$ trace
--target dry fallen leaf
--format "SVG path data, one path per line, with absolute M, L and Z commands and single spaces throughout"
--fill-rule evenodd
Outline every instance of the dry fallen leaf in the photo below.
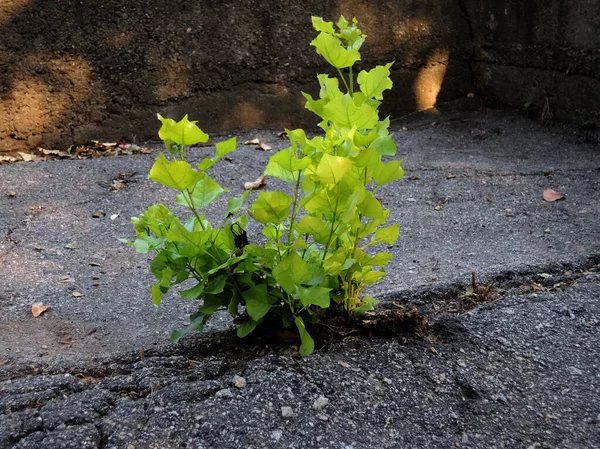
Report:
M 258 145 L 260 144 L 260 140 L 257 138 L 253 138 L 255 139 L 245 141 L 244 144 L 245 145 Z
M 83 295 L 83 293 L 76 291 L 72 293 L 72 296 L 75 297 L 82 297 Z
M 16 192 L 12 191 L 9 191 L 7 194 L 7 196 L 12 197 L 16 197 L 17 193 L 16 195 Z
M 34 161 L 38 158 L 34 155 L 29 153 L 19 152 L 18 151 L 19 156 L 23 159 L 23 161 L 27 162 L 32 161 Z
M 252 182 L 248 182 L 244 183 L 244 188 L 247 190 L 254 190 L 258 189 L 263 186 L 266 185 L 266 179 L 264 175 L 261 175 L 258 179 Z
M 96 210 L 92 215 L 93 218 L 101 218 L 105 216 L 107 214 L 102 210 Z
M 110 186 L 109 190 L 112 191 L 119 191 L 128 186 L 128 184 L 125 180 L 115 179 L 117 180 L 113 180 Z
M 67 249 L 77 249 L 78 247 L 78 243 L 75 241 L 74 241 L 70 243 L 65 245 L 64 247 Z
M 272 150 L 271 149 L 272 147 L 264 143 L 260 143 L 257 148 L 258 149 L 264 151 Z
M 551 189 L 545 189 L 543 193 L 543 199 L 548 202 L 552 202 L 560 200 L 565 198 L 565 196 Z
M 44 305 L 41 303 L 36 303 L 32 305 L 31 310 L 33 316 L 36 317 L 40 316 L 43 313 L 47 310 L 48 310 L 49 306 Z
M 453 179 L 457 177 L 457 175 L 452 173 L 450 173 L 447 175 L 447 179 Z

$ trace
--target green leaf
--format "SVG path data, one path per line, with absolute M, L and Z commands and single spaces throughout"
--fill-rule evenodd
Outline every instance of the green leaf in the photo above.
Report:
M 361 167 L 372 166 L 377 164 L 381 161 L 381 156 L 374 148 L 368 148 L 361 151 L 355 159 L 356 166 Z
M 325 244 L 329 230 L 326 222 L 325 222 L 320 218 L 313 216 L 304 216 L 299 220 L 296 230 L 301 234 L 308 234 L 313 236 L 315 241 Z
M 379 136 L 371 143 L 370 148 L 376 150 L 380 155 L 385 156 L 392 156 L 396 154 L 397 148 L 395 143 L 390 135 L 383 136 Z
M 224 217 L 236 216 L 240 209 L 244 204 L 247 197 L 251 190 L 246 190 L 241 197 L 232 197 L 228 199 L 228 207 Z
M 394 243 L 398 239 L 400 231 L 400 224 L 395 224 L 390 226 L 378 229 L 375 233 L 373 239 L 390 245 Z
M 322 118 L 342 127 L 350 128 L 354 126 L 359 130 L 370 128 L 374 127 L 378 120 L 378 115 L 377 110 L 365 102 L 359 106 L 356 105 L 354 99 L 348 93 L 331 101 L 323 107 Z
M 311 18 L 313 26 L 316 31 L 323 32 L 327 33 L 331 35 L 335 34 L 335 31 L 333 27 L 333 23 L 331 22 L 326 22 L 320 17 L 312 16 Z
M 201 312 L 207 314 L 212 314 L 218 310 L 225 308 L 230 300 L 232 295 L 230 289 L 225 291 L 217 294 L 204 294 L 202 298 L 203 303 L 199 310 Z
M 205 173 L 200 173 L 201 177 L 193 188 L 191 197 L 193 201 L 193 206 L 197 209 L 201 209 L 206 207 L 222 194 L 226 191 L 215 181 Z M 177 204 L 179 204 L 190 207 L 191 204 L 190 199 L 190 194 L 186 191 L 185 191 L 177 195 Z
M 384 66 L 377 66 L 369 71 L 361 71 L 359 74 L 357 79 L 361 90 L 367 98 L 374 98 L 378 100 L 383 100 L 383 91 L 392 88 L 393 84 L 390 78 L 390 69 L 393 63 L 389 63 Z
M 343 94 L 339 88 L 339 82 L 337 78 L 331 78 L 326 74 L 319 74 L 317 77 L 321 88 L 319 94 L 321 99 L 328 100 L 332 100 L 337 98 L 343 95 Z
M 285 220 L 289 214 L 290 206 L 292 202 L 292 198 L 288 195 L 278 191 L 273 191 L 269 192 L 260 192 L 257 199 L 253 203 L 249 212 L 252 217 L 257 221 L 263 224 L 271 223 L 272 224 L 278 224 Z
M 361 305 L 355 309 L 354 308 L 354 313 L 359 314 L 363 314 L 366 312 L 373 310 L 376 305 L 379 304 L 379 301 L 372 297 L 368 296 L 365 296 L 361 298 Z
M 356 61 L 360 60 L 360 54 L 357 50 L 344 48 L 340 40 L 327 32 L 321 31 L 317 37 L 309 44 L 316 48 L 317 53 L 321 55 L 335 68 L 340 69 L 353 66 Z
M 307 101 L 305 105 L 305 108 L 319 116 L 322 116 L 323 107 L 328 101 L 324 99 L 314 100 L 312 96 L 308 93 L 302 92 L 302 94 Z
M 166 236 L 167 240 L 171 242 L 181 242 L 190 245 L 199 250 L 207 243 L 211 235 L 210 231 L 190 231 L 180 223 L 176 223 L 169 231 Z
M 308 307 L 311 305 L 315 305 L 322 308 L 328 308 L 330 304 L 330 297 L 329 293 L 331 289 L 318 286 L 313 287 L 301 289 L 300 300 L 304 307 Z
M 239 338 L 243 338 L 252 332 L 256 327 L 259 323 L 253 320 L 249 317 L 244 318 L 239 318 L 233 321 L 234 323 L 239 325 L 237 331 L 237 335 Z
M 161 152 L 158 156 L 149 173 L 149 178 L 153 181 L 158 182 L 163 185 L 172 188 L 182 191 L 191 187 L 197 183 L 201 178 L 203 174 L 193 170 L 189 163 L 182 161 L 168 161 Z
M 206 285 L 204 290 L 206 294 L 216 295 L 223 292 L 224 290 L 227 279 L 227 276 L 223 275 L 210 280 Z
M 316 174 L 322 183 L 331 184 L 337 184 L 352 167 L 353 163 L 350 159 L 344 157 L 334 156 L 328 154 L 324 154 L 317 167 Z
M 300 351 L 299 351 L 302 356 L 311 355 L 314 351 L 314 341 L 307 331 L 303 320 L 299 317 L 294 317 L 294 323 L 295 323 L 300 335 L 301 341 Z
M 238 138 L 234 137 L 224 141 L 216 144 L 216 158 L 220 159 L 229 153 L 233 152 L 236 148 L 237 139 Z
M 171 141 L 185 146 L 192 145 L 202 142 L 207 142 L 209 137 L 196 125 L 196 121 L 189 121 L 187 114 L 181 121 L 177 122 L 169 118 L 164 118 L 159 114 L 157 114 L 158 119 L 163 123 L 159 131 L 159 136 L 162 141 Z
M 362 283 L 367 284 L 372 284 L 377 282 L 382 279 L 387 274 L 383 271 L 370 271 L 366 273 L 365 273 L 362 278 Z
M 306 157 L 299 159 L 296 155 L 296 151 L 291 147 L 280 151 L 271 157 L 264 173 L 265 175 L 275 177 L 289 183 L 295 183 L 298 179 L 299 171 L 308 167 L 312 162 L 310 158 Z
M 200 282 L 196 285 L 196 286 L 186 290 L 180 291 L 180 295 L 183 299 L 188 300 L 194 300 L 200 298 L 204 292 L 204 283 Z
M 191 322 L 185 329 L 181 330 L 174 330 L 171 334 L 170 339 L 173 344 L 177 344 L 183 336 L 187 334 L 192 331 L 196 331 L 201 332 L 208 319 L 210 318 L 210 314 L 205 314 L 199 312 L 190 316 Z
M 313 271 L 311 265 L 300 257 L 296 251 L 292 251 L 273 269 L 272 273 L 275 279 L 288 294 L 293 295 L 296 293 L 297 287 L 310 281 L 313 276 Z
M 271 308 L 272 301 L 267 292 L 267 284 L 259 284 L 242 293 L 242 295 L 246 303 L 246 309 L 250 317 L 255 321 L 259 321 L 268 313 Z
M 373 257 L 371 261 L 372 265 L 374 265 L 382 267 L 386 266 L 393 257 L 391 253 L 387 252 L 380 252 Z
M 387 216 L 383 207 L 379 201 L 374 197 L 372 193 L 367 191 L 365 195 L 365 199 L 363 201 L 358 207 L 362 215 L 366 217 L 371 218 L 375 220 L 382 220 L 388 217 Z
M 168 291 L 168 287 L 163 287 L 165 286 L 160 285 L 160 283 L 155 283 L 151 288 L 151 295 L 153 304 L 157 307 L 160 307 L 162 300 L 163 295 Z
M 380 168 L 375 169 L 373 176 L 376 183 L 380 186 L 403 178 L 404 174 L 403 168 L 401 167 L 402 161 L 393 160 L 386 164 L 382 164 Z

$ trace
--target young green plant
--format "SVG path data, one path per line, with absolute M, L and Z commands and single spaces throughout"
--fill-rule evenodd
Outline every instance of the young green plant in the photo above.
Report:
M 305 93 L 307 108 L 319 116 L 324 134 L 310 139 L 302 129 L 287 130 L 291 145 L 270 158 L 264 173 L 290 184 L 289 191 L 261 191 L 248 210 L 248 214 L 263 227 L 266 244 L 249 243 L 246 234 L 247 215 L 239 214 L 248 193 L 230 199 L 222 222 L 216 227 L 202 215 L 202 210 L 227 191 L 206 174 L 208 170 L 226 154 L 235 149 L 235 139 L 217 144 L 215 157 L 204 159 L 195 170 L 186 160 L 186 146 L 208 141 L 208 136 L 186 117 L 180 122 L 159 117 L 163 124 L 158 134 L 164 141 L 172 160 L 160 155 L 149 173 L 151 179 L 178 191 L 177 202 L 190 210 L 192 216 L 183 224 L 165 205 L 159 204 L 132 220 L 138 238 L 131 244 L 140 252 L 157 251 L 150 267 L 157 280 L 152 289 L 153 302 L 158 305 L 168 288 L 192 278 L 195 285 L 180 294 L 186 299 L 202 299 L 202 304 L 186 329 L 173 332 L 172 339 L 177 341 L 190 330 L 201 330 L 209 317 L 219 309 L 226 309 L 233 316 L 240 337 L 246 336 L 262 323 L 279 321 L 285 326 L 296 326 L 301 340 L 300 353 L 306 355 L 314 351 L 314 342 L 309 330 L 315 322 L 340 313 L 350 319 L 372 309 L 378 301 L 363 293 L 365 287 L 381 280 L 392 255 L 386 251 L 372 251 L 371 247 L 394 244 L 399 235 L 399 224 L 386 225 L 389 213 L 375 196 L 380 187 L 404 177 L 400 160 L 384 162 L 382 157 L 396 155 L 396 146 L 388 130 L 389 119 L 380 120 L 378 109 L 385 91 L 392 87 L 389 64 L 354 74 L 354 66 L 360 59 L 360 49 L 366 37 L 358 27 L 356 18 L 351 23 L 341 17 L 336 25 L 313 16 L 313 25 L 318 34 L 311 44 L 333 68 L 337 77 L 318 74 L 320 88 L 318 100 Z

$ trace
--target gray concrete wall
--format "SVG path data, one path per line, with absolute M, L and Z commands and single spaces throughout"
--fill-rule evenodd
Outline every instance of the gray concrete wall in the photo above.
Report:
M 319 0 L 128 0 L 0 0 L 0 152 L 26 149 L 40 145 L 47 147 L 66 146 L 80 139 L 125 140 L 156 138 L 156 112 L 178 118 L 187 113 L 209 132 L 259 127 L 314 126 L 317 118 L 303 108 L 302 91 L 317 92 L 316 74 L 328 69 L 309 44 L 315 34 L 310 23 L 311 14 L 334 20 L 341 14 L 358 17 L 368 37 L 363 53 L 362 69 L 393 60 L 394 89 L 386 98 L 381 112 L 395 116 L 427 108 L 474 91 L 510 105 L 531 105 L 539 114 L 574 120 L 598 119 L 600 96 L 600 3 L 596 0 L 338 0 L 326 2 Z
M 471 48 L 466 19 L 455 0 L 340 1 L 234 0 L 215 1 L 165 0 L 60 0 L 1 0 L 0 5 L 0 151 L 12 151 L 39 145 L 66 145 L 83 138 L 142 140 L 156 137 L 157 127 L 156 112 L 177 118 L 188 112 L 207 132 L 257 127 L 314 126 L 318 119 L 303 108 L 304 100 L 299 91 L 317 92 L 316 74 L 327 68 L 309 44 L 316 34 L 311 25 L 311 14 L 335 21 L 341 14 L 358 17 L 368 38 L 364 47 L 362 69 L 394 60 L 393 75 L 395 89 L 387 96 L 383 113 L 397 115 L 432 106 L 438 101 L 451 100 L 473 89 L 467 61 Z
M 480 94 L 493 98 L 503 103 L 519 106 L 526 105 L 544 120 L 558 119 L 583 123 L 591 121 L 600 124 L 600 2 L 596 0 L 465 0 L 465 9 L 468 15 L 474 49 L 472 66 L 476 88 Z

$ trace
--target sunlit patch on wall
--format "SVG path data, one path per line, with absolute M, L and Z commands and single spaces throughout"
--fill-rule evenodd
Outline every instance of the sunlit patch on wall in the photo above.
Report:
M 416 100 L 417 110 L 422 110 L 431 108 L 436 105 L 438 95 L 440 91 L 447 69 L 449 58 L 449 51 L 446 49 L 437 49 L 431 53 L 427 59 L 427 63 L 420 69 L 413 83 L 413 90 Z
M 224 122 L 224 127 L 244 128 L 247 129 L 259 127 L 265 123 L 265 113 L 258 107 L 254 104 L 246 101 L 244 101 L 237 104 Z
M 4 25 L 9 22 L 12 18 L 22 10 L 31 4 L 31 0 L 0 0 L 0 25 Z

